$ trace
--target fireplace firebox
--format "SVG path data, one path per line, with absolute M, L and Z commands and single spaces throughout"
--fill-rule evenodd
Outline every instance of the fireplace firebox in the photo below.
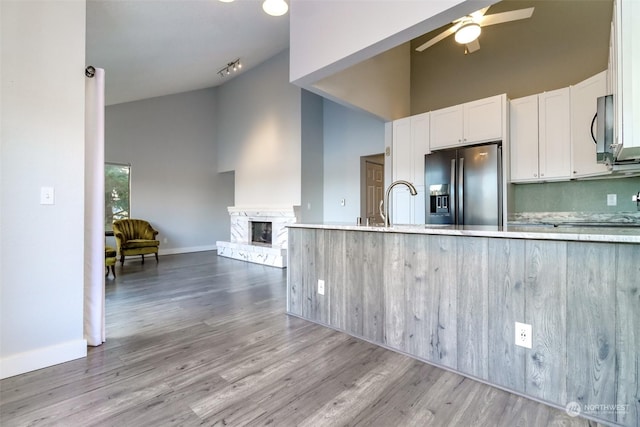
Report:
M 251 228 L 252 232 L 251 237 L 251 241 L 253 244 L 268 245 L 272 244 L 272 222 L 265 222 L 251 221 Z

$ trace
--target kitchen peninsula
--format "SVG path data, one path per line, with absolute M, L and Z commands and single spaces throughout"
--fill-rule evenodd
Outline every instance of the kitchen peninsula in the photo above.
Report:
M 289 226 L 288 313 L 338 330 L 473 378 L 561 408 L 573 401 L 584 405 L 612 405 L 613 410 L 584 412 L 584 416 L 636 427 L 640 421 L 640 389 L 636 380 L 640 374 L 640 228 L 594 228 L 514 227 L 396 226 L 388 228 L 344 225 L 315 225 L 295 224 Z M 533 347 L 529 349 L 515 345 L 515 321 L 532 325 Z

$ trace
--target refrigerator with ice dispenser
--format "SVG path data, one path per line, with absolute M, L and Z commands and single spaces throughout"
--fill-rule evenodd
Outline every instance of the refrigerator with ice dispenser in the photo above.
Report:
M 502 225 L 502 151 L 500 142 L 482 145 L 437 151 L 425 155 L 425 188 L 428 196 L 426 206 L 426 223 L 431 224 L 476 225 Z

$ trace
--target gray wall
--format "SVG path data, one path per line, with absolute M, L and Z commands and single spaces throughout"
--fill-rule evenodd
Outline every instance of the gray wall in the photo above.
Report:
M 305 90 L 302 90 L 301 123 L 301 130 L 302 134 L 301 141 L 302 168 L 301 185 L 301 222 L 306 223 L 323 223 L 324 200 L 323 171 L 324 166 L 323 121 L 323 98 Z
M 370 115 L 347 108 L 325 99 L 324 104 L 324 222 L 343 222 L 355 224 L 357 218 L 360 214 L 360 157 L 383 153 L 385 148 L 385 123 Z M 340 200 L 345 198 L 345 206 L 341 206 Z
M 416 52 L 414 48 L 440 33 L 440 29 L 417 39 L 412 45 L 411 70 L 411 114 L 416 114 L 498 94 L 506 93 L 510 99 L 560 88 L 575 84 L 607 68 L 612 2 L 607 0 L 560 1 L 532 0 L 507 0 L 492 6 L 487 13 L 490 14 L 532 6 L 536 7 L 531 19 L 485 27 L 479 39 L 481 49 L 465 56 L 462 46 L 456 43 L 451 36 L 422 52 Z
M 603 213 L 614 212 L 637 211 L 636 203 L 631 200 L 633 194 L 637 194 L 640 190 L 640 177 L 627 178 L 607 179 L 551 183 L 525 184 L 513 185 L 513 194 L 515 205 L 515 212 L 599 212 Z M 617 206 L 607 206 L 607 194 L 617 194 Z
M 229 217 L 226 208 L 234 204 L 233 173 L 221 174 L 217 172 L 218 149 L 215 140 L 217 122 L 216 107 L 217 89 L 208 89 L 109 106 L 106 111 L 105 161 L 131 164 L 131 217 L 149 220 L 159 232 L 161 254 L 215 249 L 215 240 L 227 240 L 229 236 Z
M 0 2 L 1 75 L 0 118 L 0 186 L 0 378 L 68 361 L 86 355 L 86 342 L 83 338 L 84 236 L 84 183 L 85 31 L 85 2 Z M 54 187 L 54 205 L 40 205 L 40 187 Z

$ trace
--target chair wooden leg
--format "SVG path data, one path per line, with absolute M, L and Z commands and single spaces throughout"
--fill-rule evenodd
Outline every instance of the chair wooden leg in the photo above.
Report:
M 123 266 L 125 258 L 124 255 L 121 255 L 120 262 L 121 262 L 121 266 Z
M 115 265 L 111 265 L 111 271 L 113 275 L 114 278 L 116 278 Z
M 156 261 L 158 264 L 158 253 L 156 251 L 155 255 Z
M 144 254 L 140 255 L 142 256 L 142 263 L 144 266 L 145 257 L 144 259 Z

